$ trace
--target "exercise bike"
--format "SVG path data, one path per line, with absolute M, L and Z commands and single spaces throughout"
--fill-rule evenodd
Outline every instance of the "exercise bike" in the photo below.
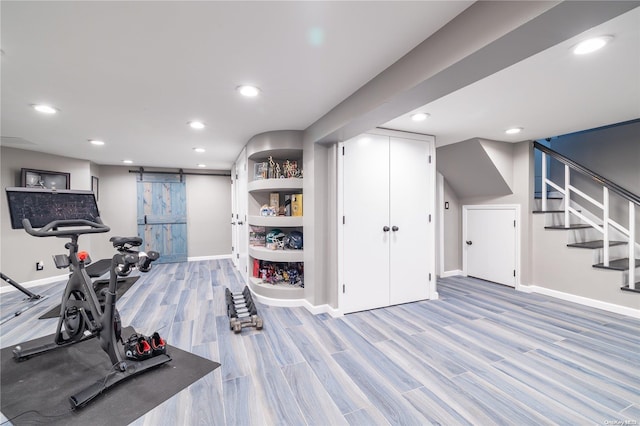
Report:
M 151 263 L 159 257 L 157 252 L 140 252 L 134 249 L 142 244 L 142 239 L 138 237 L 114 237 L 110 239 L 117 252 L 111 259 L 109 286 L 101 295 L 97 295 L 85 267 L 92 261 L 87 253 L 79 250 L 78 241 L 80 235 L 109 232 L 110 228 L 102 223 L 98 216 L 92 220 L 80 219 L 53 220 L 39 229 L 34 229 L 28 217 L 21 221 L 26 232 L 37 237 L 48 237 L 69 238 L 70 242 L 65 243 L 68 254 L 53 256 L 57 268 L 69 268 L 71 272 L 62 299 L 59 319 L 53 343 L 30 348 L 26 348 L 19 345 L 13 351 L 14 358 L 19 361 L 54 350 L 94 338 L 98 338 L 101 348 L 108 354 L 112 367 L 112 371 L 85 389 L 69 398 L 72 408 L 75 409 L 83 406 L 107 389 L 124 380 L 171 361 L 171 357 L 165 353 L 141 360 L 127 359 L 118 348 L 122 342 L 120 317 L 116 308 L 116 291 L 118 276 L 128 275 L 131 270 L 135 268 L 145 273 L 151 269 Z

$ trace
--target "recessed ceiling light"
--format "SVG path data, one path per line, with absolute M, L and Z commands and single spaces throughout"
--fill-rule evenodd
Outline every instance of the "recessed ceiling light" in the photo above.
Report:
M 515 127 L 513 128 L 508 129 L 504 132 L 507 134 L 512 135 L 520 133 L 523 129 L 524 128 L 519 127 Z
M 194 151 L 198 153 L 204 153 L 206 150 L 204 148 L 198 147 L 193 148 Z
M 53 114 L 57 113 L 58 109 L 48 105 L 42 104 L 35 104 L 31 106 L 36 110 L 36 111 L 47 114 Z
M 190 127 L 194 128 L 195 129 L 203 129 L 205 126 L 205 124 L 199 121 L 189 121 L 188 123 Z
M 604 47 L 607 43 L 611 41 L 613 37 L 609 35 L 592 38 L 585 40 L 577 44 L 573 49 L 573 54 L 581 55 L 591 53 Z
M 258 95 L 260 91 L 258 87 L 247 85 L 244 85 L 237 87 L 237 89 L 241 95 L 248 97 L 254 97 Z
M 204 164 L 197 164 L 197 167 L 202 168 L 206 167 L 206 165 Z
M 122 162 L 125 164 L 131 164 L 134 162 L 131 160 L 123 160 Z
M 94 145 L 99 146 L 101 146 L 105 144 L 105 142 L 100 140 L 96 140 L 90 139 L 89 142 Z
M 423 121 L 427 119 L 430 115 L 431 114 L 425 113 L 417 113 L 410 116 L 413 121 Z

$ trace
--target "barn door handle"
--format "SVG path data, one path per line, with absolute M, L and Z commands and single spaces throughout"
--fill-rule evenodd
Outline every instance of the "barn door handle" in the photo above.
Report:
M 398 231 L 399 229 L 399 227 L 397 226 L 392 226 L 391 230 L 394 232 Z
M 470 246 L 471 244 L 472 246 L 472 241 L 466 241 L 466 244 Z
M 384 232 L 387 232 L 391 229 L 387 226 L 384 226 L 383 229 Z

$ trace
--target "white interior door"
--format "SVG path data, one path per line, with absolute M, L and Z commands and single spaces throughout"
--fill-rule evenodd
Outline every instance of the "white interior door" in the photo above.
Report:
M 390 261 L 390 305 L 429 298 L 429 273 L 433 268 L 432 244 L 429 221 L 429 215 L 433 193 L 433 186 L 430 182 L 431 170 L 429 161 L 430 143 L 426 141 L 390 138 Z
M 236 165 L 234 164 L 231 170 L 231 192 L 232 206 L 231 217 L 230 221 L 232 229 L 232 260 L 235 267 L 238 268 L 238 237 L 237 216 L 238 218 L 237 202 L 239 194 L 238 193 L 238 187 L 236 177 Z
M 345 313 L 381 307 L 389 305 L 389 246 L 390 230 L 384 231 L 385 227 L 390 228 L 389 219 L 389 138 L 385 136 L 364 135 L 345 142 L 343 161 L 343 212 L 344 216 L 343 235 L 343 281 L 340 289 L 343 293 L 340 300 L 341 310 Z
M 238 231 L 238 269 L 246 282 L 248 278 L 248 228 L 246 222 L 248 199 L 247 185 L 248 181 L 246 151 L 246 147 L 242 151 L 236 162 L 236 172 L 238 177 L 236 183 L 238 190 L 237 208 L 238 216 L 236 220 L 236 227 Z
M 468 206 L 463 206 L 464 233 L 463 250 L 465 257 L 465 271 L 467 275 L 498 283 L 515 287 L 516 277 L 516 207 Z

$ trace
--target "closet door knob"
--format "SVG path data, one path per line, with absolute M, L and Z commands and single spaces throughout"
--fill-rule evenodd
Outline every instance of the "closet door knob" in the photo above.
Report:
M 472 245 L 472 241 L 466 241 L 467 246 L 468 245 Z
M 387 226 L 384 226 L 383 229 L 384 232 L 387 232 L 391 229 Z
M 243 221 L 238 221 L 237 224 L 239 225 L 243 225 Z
M 399 227 L 398 226 L 394 226 L 391 228 L 393 232 L 395 232 L 399 230 Z

